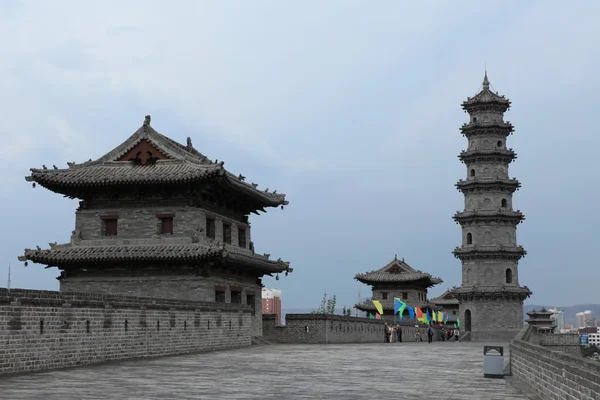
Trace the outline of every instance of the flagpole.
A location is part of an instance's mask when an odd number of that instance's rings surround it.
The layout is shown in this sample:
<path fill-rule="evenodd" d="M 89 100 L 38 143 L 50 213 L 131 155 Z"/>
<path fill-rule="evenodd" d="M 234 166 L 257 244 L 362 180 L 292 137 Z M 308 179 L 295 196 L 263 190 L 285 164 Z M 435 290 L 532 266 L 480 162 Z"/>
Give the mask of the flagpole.
<path fill-rule="evenodd" d="M 8 293 L 10 293 L 11 287 L 11 265 L 9 261 L 8 272 L 8 281 L 7 283 Z"/>

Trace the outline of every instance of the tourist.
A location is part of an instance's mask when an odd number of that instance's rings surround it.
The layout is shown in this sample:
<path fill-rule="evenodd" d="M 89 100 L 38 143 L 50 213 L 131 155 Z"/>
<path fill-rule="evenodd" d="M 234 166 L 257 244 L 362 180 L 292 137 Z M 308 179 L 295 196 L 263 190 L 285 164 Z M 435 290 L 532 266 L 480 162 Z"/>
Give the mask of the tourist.
<path fill-rule="evenodd" d="M 396 327 L 396 331 L 397 341 L 398 343 L 402 342 L 402 330 L 400 325 L 397 325 Z"/>
<path fill-rule="evenodd" d="M 433 335 L 434 337 L 434 331 L 432 327 L 430 325 L 427 330 L 428 342 L 428 343 L 432 343 Z"/>
<path fill-rule="evenodd" d="M 393 329 L 390 325 L 386 325 L 387 329 L 386 327 L 387 342 L 389 343 L 392 343 L 392 337 Z"/>
<path fill-rule="evenodd" d="M 420 333 L 419 325 L 415 325 L 416 330 L 415 337 L 415 341 L 419 341 L 418 342 L 422 341 Z"/>
<path fill-rule="evenodd" d="M 445 341 L 446 337 L 446 332 L 444 328 L 441 328 L 441 337 L 442 341 Z"/>
<path fill-rule="evenodd" d="M 457 329 L 459 328 L 455 329 L 454 333 L 455 339 L 455 341 L 458 341 L 459 339 L 459 329 Z"/>

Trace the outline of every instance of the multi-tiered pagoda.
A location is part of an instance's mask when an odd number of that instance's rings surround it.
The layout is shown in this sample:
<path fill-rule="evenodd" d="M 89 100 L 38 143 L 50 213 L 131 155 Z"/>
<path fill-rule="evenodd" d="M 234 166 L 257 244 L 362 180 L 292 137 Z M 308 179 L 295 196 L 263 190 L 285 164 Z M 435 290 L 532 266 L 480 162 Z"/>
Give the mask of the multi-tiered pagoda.
<path fill-rule="evenodd" d="M 44 167 L 32 169 L 26 180 L 68 197 L 80 199 L 70 243 L 50 243 L 50 249 L 26 249 L 21 259 L 60 268 L 60 290 L 70 292 L 104 293 L 201 301 L 249 304 L 257 309 L 252 331 L 259 336 L 261 324 L 261 276 L 291 272 L 289 263 L 255 253 L 250 230 L 249 214 L 288 204 L 283 194 L 261 190 L 253 183 L 247 183 L 242 175 L 236 176 L 224 169 L 224 162 L 212 161 L 195 149 L 189 137 L 185 146 L 153 130 L 148 115 L 143 126 L 120 145 L 95 161 L 90 160 L 81 164 L 71 163 L 64 169 Z"/>
<path fill-rule="evenodd" d="M 458 182 L 456 186 L 464 195 L 464 210 L 456 213 L 453 219 L 462 226 L 462 245 L 452 252 L 462 263 L 462 285 L 451 293 L 459 302 L 463 331 L 470 332 L 465 338 L 473 340 L 511 340 L 523 325 L 523 302 L 531 293 L 528 288 L 519 286 L 518 262 L 527 252 L 516 242 L 516 227 L 525 218 L 521 212 L 513 209 L 513 194 L 521 185 L 515 178 L 509 178 L 508 166 L 516 157 L 515 151 L 507 147 L 507 137 L 513 133 L 513 124 L 504 120 L 504 113 L 510 108 L 511 102 L 490 89 L 490 83 L 486 73 L 481 91 L 461 104 L 471 119 L 461 127 L 461 132 L 468 140 L 468 150 L 461 152 L 459 157 L 466 167 L 467 178 Z"/>
<path fill-rule="evenodd" d="M 427 311 L 431 312 L 435 307 L 428 302 L 427 294 L 428 288 L 443 282 L 440 278 L 433 277 L 429 274 L 413 268 L 406 263 L 404 259 L 400 260 L 395 256 L 393 260 L 383 267 L 377 270 L 356 275 L 355 279 L 365 284 L 372 286 L 372 300 L 379 300 L 382 306 L 384 312 L 383 316 L 389 316 L 393 318 L 394 314 L 394 298 L 398 298 L 409 306 L 416 307 L 421 307 L 423 313 Z M 355 305 L 355 308 L 365 312 L 375 314 L 377 311 L 371 299 L 360 304 Z M 404 310 L 404 318 L 409 315 L 408 310 Z M 434 310 L 439 310 L 436 306 Z"/>

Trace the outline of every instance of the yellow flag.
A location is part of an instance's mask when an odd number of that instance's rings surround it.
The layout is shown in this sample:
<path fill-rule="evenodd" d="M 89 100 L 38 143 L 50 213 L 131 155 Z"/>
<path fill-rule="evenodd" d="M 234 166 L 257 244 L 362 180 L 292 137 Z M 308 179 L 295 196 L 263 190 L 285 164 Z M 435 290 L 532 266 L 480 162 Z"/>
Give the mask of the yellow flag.
<path fill-rule="evenodd" d="M 438 311 L 438 322 L 442 322 L 443 320 L 443 315 L 441 311 Z"/>
<path fill-rule="evenodd" d="M 379 314 L 383 315 L 383 309 L 381 303 L 377 300 L 372 300 L 372 301 L 376 308 L 379 313 Z"/>
<path fill-rule="evenodd" d="M 436 321 L 437 323 L 437 313 L 434 311 L 432 311 L 432 321 Z"/>

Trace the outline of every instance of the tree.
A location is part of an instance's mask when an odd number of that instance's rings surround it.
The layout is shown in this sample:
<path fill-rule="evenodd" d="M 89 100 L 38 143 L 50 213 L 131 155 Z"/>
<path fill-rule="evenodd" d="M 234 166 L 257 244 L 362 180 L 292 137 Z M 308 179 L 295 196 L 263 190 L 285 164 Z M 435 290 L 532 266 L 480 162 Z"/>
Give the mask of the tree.
<path fill-rule="evenodd" d="M 332 298 L 328 298 L 326 292 L 325 292 L 322 299 L 320 307 L 312 310 L 311 314 L 328 314 L 332 315 L 335 314 L 336 297 L 335 293 Z"/>

